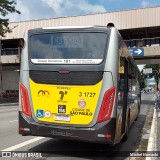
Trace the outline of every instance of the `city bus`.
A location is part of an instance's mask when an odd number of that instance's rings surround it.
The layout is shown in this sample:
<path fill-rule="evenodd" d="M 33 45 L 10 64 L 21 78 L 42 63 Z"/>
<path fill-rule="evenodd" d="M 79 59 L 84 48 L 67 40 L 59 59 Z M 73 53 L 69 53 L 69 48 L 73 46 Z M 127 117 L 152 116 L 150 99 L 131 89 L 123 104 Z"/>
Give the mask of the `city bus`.
<path fill-rule="evenodd" d="M 140 73 L 134 60 L 116 27 L 94 26 L 63 26 L 61 27 L 47 27 L 28 30 L 24 35 L 24 46 L 22 50 L 21 57 L 19 95 L 19 133 L 23 136 L 39 136 L 81 141 L 100 143 L 104 143 L 114 145 L 127 139 L 130 126 L 139 117 L 141 98 L 140 93 Z"/>

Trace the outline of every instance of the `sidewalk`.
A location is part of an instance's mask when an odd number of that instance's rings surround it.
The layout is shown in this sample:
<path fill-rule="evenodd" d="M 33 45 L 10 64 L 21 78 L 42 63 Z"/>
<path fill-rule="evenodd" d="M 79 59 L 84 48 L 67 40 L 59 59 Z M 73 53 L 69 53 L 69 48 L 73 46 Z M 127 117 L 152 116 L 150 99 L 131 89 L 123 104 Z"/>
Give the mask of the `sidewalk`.
<path fill-rule="evenodd" d="M 0 107 L 7 106 L 18 106 L 20 104 L 17 102 L 15 103 L 4 103 L 0 104 Z"/>
<path fill-rule="evenodd" d="M 19 100 L 16 98 L 12 99 L 14 98 L 11 99 L 7 98 L 0 98 L 0 107 L 7 106 L 12 106 L 10 105 L 17 106 L 19 104 Z"/>
<path fill-rule="evenodd" d="M 3 106 L 8 106 L 12 104 L 13 105 L 18 105 L 19 103 L 19 102 L 18 98 L 0 98 L 0 107 Z"/>
<path fill-rule="evenodd" d="M 160 151 L 160 111 L 157 111 L 157 116 L 156 114 L 157 118 L 157 151 Z M 158 158 L 159 160 L 160 158 L 160 157 Z M 160 156 L 160 155 L 159 154 L 159 156 Z"/>

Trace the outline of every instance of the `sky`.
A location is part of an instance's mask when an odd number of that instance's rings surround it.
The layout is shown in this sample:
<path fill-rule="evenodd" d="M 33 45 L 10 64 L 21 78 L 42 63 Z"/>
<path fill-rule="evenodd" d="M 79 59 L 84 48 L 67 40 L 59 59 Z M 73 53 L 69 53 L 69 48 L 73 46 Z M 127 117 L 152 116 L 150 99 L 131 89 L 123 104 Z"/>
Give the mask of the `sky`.
<path fill-rule="evenodd" d="M 137 8 L 142 8 L 154 6 L 160 6 L 160 0 L 15 0 L 17 3 L 16 7 L 21 13 L 20 15 L 16 14 L 10 14 L 6 17 L 10 19 L 10 22 L 21 21 L 31 20 L 38 19 L 55 18 L 57 17 L 72 16 L 97 13 L 110 12 L 130 9 Z"/>
<path fill-rule="evenodd" d="M 139 70 L 142 71 L 143 68 L 145 64 L 141 64 L 143 65 L 138 65 Z"/>

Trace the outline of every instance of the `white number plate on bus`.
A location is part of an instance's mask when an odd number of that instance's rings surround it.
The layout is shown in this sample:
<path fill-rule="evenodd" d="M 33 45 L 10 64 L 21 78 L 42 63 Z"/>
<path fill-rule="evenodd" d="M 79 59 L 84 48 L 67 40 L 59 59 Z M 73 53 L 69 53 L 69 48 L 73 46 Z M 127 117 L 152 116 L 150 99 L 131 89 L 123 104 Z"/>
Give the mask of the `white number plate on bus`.
<path fill-rule="evenodd" d="M 55 115 L 54 118 L 54 120 L 59 121 L 65 121 L 69 122 L 71 118 L 69 117 L 71 116 L 65 115 Z"/>

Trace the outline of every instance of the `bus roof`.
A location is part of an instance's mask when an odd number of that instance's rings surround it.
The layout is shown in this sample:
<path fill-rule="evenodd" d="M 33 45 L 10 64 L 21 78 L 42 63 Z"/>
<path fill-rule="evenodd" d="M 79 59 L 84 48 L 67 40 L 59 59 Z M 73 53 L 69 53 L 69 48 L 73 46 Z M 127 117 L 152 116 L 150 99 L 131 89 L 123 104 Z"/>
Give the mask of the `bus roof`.
<path fill-rule="evenodd" d="M 92 26 L 59 26 L 47 27 L 37 28 L 37 29 L 48 30 L 58 30 L 73 29 L 104 29 L 102 30 L 106 29 L 107 30 L 108 29 L 107 26 L 102 26 L 94 25 Z M 36 30 L 36 29 L 32 29 L 35 30 Z"/>
<path fill-rule="evenodd" d="M 53 27 L 42 27 L 42 29 L 47 30 L 51 29 L 53 30 L 56 29 L 54 30 L 61 29 L 75 29 L 88 28 L 94 28 L 94 26 L 55 26 Z"/>

